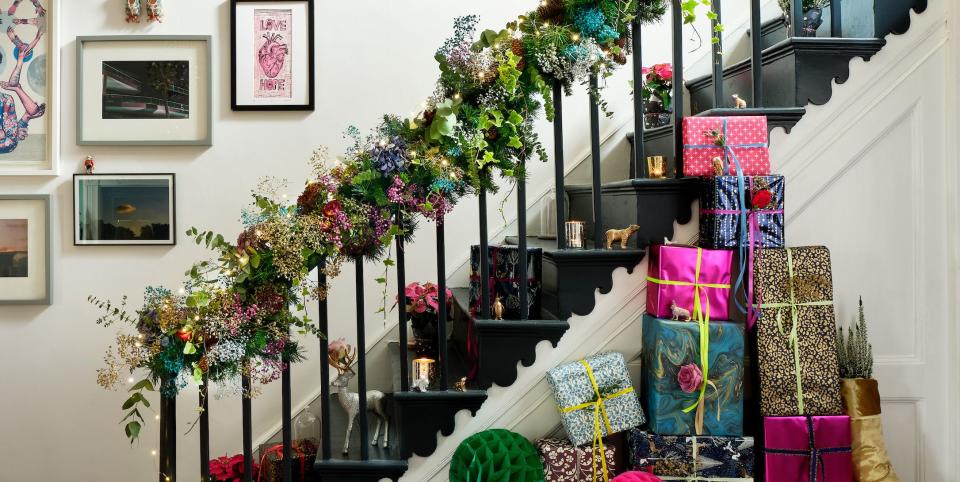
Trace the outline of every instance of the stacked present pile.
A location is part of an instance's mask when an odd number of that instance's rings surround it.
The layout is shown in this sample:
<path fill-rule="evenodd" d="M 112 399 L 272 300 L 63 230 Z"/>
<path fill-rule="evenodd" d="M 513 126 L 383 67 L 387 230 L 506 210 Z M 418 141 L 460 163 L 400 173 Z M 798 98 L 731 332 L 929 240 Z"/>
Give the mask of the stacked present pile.
<path fill-rule="evenodd" d="M 684 175 L 703 178 L 700 202 L 700 241 L 698 246 L 660 245 L 650 246 L 646 313 L 643 318 L 641 390 L 635 395 L 621 354 L 604 354 L 559 367 L 548 374 L 570 442 L 541 441 L 539 447 L 548 481 L 610 480 L 619 470 L 646 471 L 664 480 L 705 481 L 736 481 L 805 482 L 898 481 L 886 461 L 884 478 L 861 476 L 878 468 L 861 460 L 860 424 L 849 416 L 862 417 L 862 405 L 842 398 L 830 254 L 826 247 L 786 247 L 784 232 L 784 176 L 771 174 L 765 117 L 684 118 Z M 744 397 L 759 398 L 759 425 L 754 433 L 744 434 Z M 608 435 L 628 431 L 629 445 L 622 460 Z M 756 370 L 751 378 L 747 366 Z"/>

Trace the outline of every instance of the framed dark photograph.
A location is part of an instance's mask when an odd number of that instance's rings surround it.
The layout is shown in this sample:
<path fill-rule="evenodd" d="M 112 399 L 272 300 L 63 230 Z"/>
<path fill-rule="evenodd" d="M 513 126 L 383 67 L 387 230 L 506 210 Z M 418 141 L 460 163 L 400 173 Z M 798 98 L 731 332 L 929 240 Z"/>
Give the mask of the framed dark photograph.
<path fill-rule="evenodd" d="M 231 0 L 231 106 L 234 111 L 313 111 L 315 102 L 314 15 L 313 0 Z"/>
<path fill-rule="evenodd" d="M 0 305 L 11 304 L 32 304 L 49 305 L 51 297 L 51 230 L 50 197 L 46 195 L 0 195 Z"/>
<path fill-rule="evenodd" d="M 208 146 L 212 145 L 212 100 L 211 49 L 209 36 L 105 36 L 101 37 L 77 37 L 77 143 L 81 145 L 187 145 Z"/>
<path fill-rule="evenodd" d="M 74 179 L 74 245 L 176 245 L 175 199 L 175 174 L 75 174 Z"/>

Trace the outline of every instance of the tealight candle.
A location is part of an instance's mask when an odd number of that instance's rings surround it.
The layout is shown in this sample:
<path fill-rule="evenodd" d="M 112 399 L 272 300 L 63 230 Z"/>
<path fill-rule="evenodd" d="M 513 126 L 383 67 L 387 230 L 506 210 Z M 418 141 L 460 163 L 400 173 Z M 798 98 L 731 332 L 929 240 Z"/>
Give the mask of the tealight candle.
<path fill-rule="evenodd" d="M 584 246 L 584 241 L 583 237 L 584 233 L 584 222 L 580 221 L 567 221 L 565 224 L 566 244 L 566 248 L 577 248 L 582 249 Z"/>

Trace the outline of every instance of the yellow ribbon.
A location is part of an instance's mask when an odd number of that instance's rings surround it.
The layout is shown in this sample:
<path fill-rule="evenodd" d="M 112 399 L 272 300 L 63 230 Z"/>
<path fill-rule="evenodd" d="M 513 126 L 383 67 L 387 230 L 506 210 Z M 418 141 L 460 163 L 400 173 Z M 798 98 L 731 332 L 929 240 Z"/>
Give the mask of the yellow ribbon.
<path fill-rule="evenodd" d="M 704 291 L 705 303 L 701 303 L 700 291 L 708 288 L 723 289 L 731 289 L 731 284 L 709 283 L 701 283 L 699 279 L 701 271 L 703 248 L 697 248 L 697 257 L 694 282 L 669 280 L 661 280 L 647 275 L 647 281 L 656 284 L 678 286 L 691 286 L 694 290 L 693 316 L 699 325 L 700 330 L 700 362 L 703 380 L 701 384 L 697 400 L 690 406 L 684 409 L 683 413 L 688 413 L 696 408 L 704 401 L 707 385 L 709 370 L 709 327 L 710 313 L 709 298 Z"/>
<path fill-rule="evenodd" d="M 579 360 L 584 367 L 596 396 L 597 400 L 584 403 L 560 409 L 562 413 L 568 413 L 592 407 L 594 408 L 594 435 L 591 455 L 592 459 L 593 481 L 597 482 L 597 467 L 596 460 L 598 448 L 600 457 L 604 482 L 609 482 L 608 472 L 603 441 L 603 432 L 602 428 L 606 428 L 606 434 L 613 433 L 605 408 L 604 402 L 632 392 L 634 388 L 630 386 L 604 397 L 601 393 L 590 364 L 585 360 Z M 604 423 L 601 427 L 601 417 Z"/>
<path fill-rule="evenodd" d="M 777 326 L 781 336 L 787 336 L 789 346 L 793 352 L 797 389 L 797 405 L 800 415 L 805 415 L 805 407 L 803 390 L 798 331 L 799 317 L 799 306 L 833 306 L 832 300 L 797 303 L 794 288 L 794 268 L 791 248 L 786 248 L 787 258 L 789 301 L 785 303 L 764 303 L 759 305 L 759 309 L 772 308 L 778 309 L 776 318 Z M 790 308 L 792 325 L 788 334 L 784 331 L 782 319 L 782 312 L 779 308 Z"/>

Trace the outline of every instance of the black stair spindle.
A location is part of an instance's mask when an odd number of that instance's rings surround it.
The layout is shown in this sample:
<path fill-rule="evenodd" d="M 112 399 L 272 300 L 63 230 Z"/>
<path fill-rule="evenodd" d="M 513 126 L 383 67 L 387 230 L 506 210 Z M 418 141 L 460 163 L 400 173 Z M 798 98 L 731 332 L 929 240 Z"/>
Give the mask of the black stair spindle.
<path fill-rule="evenodd" d="M 176 424 L 176 399 L 173 397 L 168 397 L 161 395 L 160 404 L 160 434 L 159 465 L 160 469 L 159 482 L 172 482 L 176 480 L 176 437 L 177 433 Z M 167 379 L 161 381 L 161 385 L 171 384 L 176 382 L 173 380 Z"/>
<path fill-rule="evenodd" d="M 369 460 L 369 437 L 366 392 L 367 394 L 365 339 L 365 317 L 363 260 L 362 256 L 355 256 L 354 261 L 356 272 L 357 343 L 356 349 L 357 357 L 357 389 L 359 405 L 358 417 L 359 421 L 361 460 L 365 461 Z"/>
<path fill-rule="evenodd" d="M 645 161 L 645 151 L 644 132 L 645 128 L 644 115 L 644 100 L 642 93 L 644 78 L 643 73 L 641 36 L 642 32 L 641 17 L 643 2 L 638 2 L 637 16 L 632 23 L 632 44 L 634 91 L 633 101 L 634 107 L 634 157 L 632 161 L 630 173 L 631 178 L 649 178 L 648 167 Z"/>
<path fill-rule="evenodd" d="M 751 33 L 751 60 L 752 82 L 752 106 L 758 108 L 763 106 L 762 59 L 763 42 L 761 31 L 761 11 L 760 0 L 751 0 Z"/>
<path fill-rule="evenodd" d="M 527 320 L 529 316 L 528 289 L 527 254 L 527 233 L 526 198 L 526 184 L 525 161 L 521 159 L 518 163 L 518 166 L 523 173 L 522 177 L 517 180 L 518 226 L 518 252 L 519 278 L 518 282 L 519 294 L 519 316 L 520 320 Z"/>
<path fill-rule="evenodd" d="M 792 2 L 791 12 L 792 36 L 795 37 L 799 37 L 803 35 L 803 10 L 802 6 L 803 0 L 791 0 Z"/>
<path fill-rule="evenodd" d="M 721 11 L 721 0 L 712 0 L 711 5 L 711 9 L 715 16 L 711 21 L 711 27 L 712 57 L 713 67 L 712 71 L 714 92 L 714 108 L 723 108 L 725 100 L 723 85 L 723 62 L 722 39 L 722 32 L 716 32 L 716 26 L 722 24 Z"/>
<path fill-rule="evenodd" d="M 487 211 L 487 190 L 481 188 L 479 195 L 479 219 L 480 241 L 479 247 L 480 293 L 481 304 L 480 309 L 480 319 L 491 319 L 491 314 L 490 272 L 490 268 L 488 254 L 489 248 L 488 235 Z"/>
<path fill-rule="evenodd" d="M 318 267 L 318 286 L 325 295 L 320 297 L 318 304 L 318 328 L 322 335 L 320 341 L 321 365 L 320 369 L 321 375 L 321 460 L 331 460 L 331 443 L 330 382 L 329 374 L 330 368 L 327 356 L 329 344 L 328 317 L 328 305 L 327 298 L 329 294 L 326 286 L 325 261 L 321 261 Z"/>
<path fill-rule="evenodd" d="M 251 393 L 252 389 L 251 380 L 249 375 L 242 375 L 242 421 L 243 443 L 244 467 L 244 482 L 253 482 L 253 450 Z"/>
<path fill-rule="evenodd" d="M 437 262 L 438 312 L 438 321 L 437 325 L 438 335 L 438 358 L 437 362 L 439 366 L 439 385 L 442 391 L 449 389 L 448 378 L 448 362 L 447 325 L 446 327 L 447 315 L 446 279 L 445 268 L 445 245 L 443 219 L 441 218 L 436 224 Z M 486 253 L 481 253 L 481 259 L 485 258 Z"/>
<path fill-rule="evenodd" d="M 599 249 L 602 245 L 603 226 L 602 205 L 601 176 L 600 136 L 599 131 L 599 108 L 597 96 L 598 90 L 598 80 L 596 74 L 591 74 L 590 79 L 590 93 L 589 97 L 590 117 L 590 127 L 592 162 L 593 217 L 594 225 L 594 238 L 595 248 Z"/>
<path fill-rule="evenodd" d="M 408 344 L 406 303 L 405 298 L 405 251 L 403 233 L 396 237 L 397 260 L 396 258 L 398 294 L 399 305 L 398 314 L 399 348 L 400 364 L 400 383 L 401 391 L 405 391 L 409 390 L 409 381 L 407 348 Z M 396 224 L 402 228 L 403 224 L 403 216 L 402 211 L 398 208 L 396 215 Z"/>
<path fill-rule="evenodd" d="M 683 91 L 684 87 L 683 78 L 683 41 L 682 33 L 683 21 L 681 5 L 681 0 L 672 0 L 671 6 L 672 14 L 672 33 L 673 93 L 672 99 L 673 109 L 673 129 L 674 143 L 675 175 L 678 179 L 683 176 L 683 161 L 682 154 L 683 150 L 682 127 L 682 121 L 684 112 Z"/>
<path fill-rule="evenodd" d="M 563 89 L 560 81 L 555 81 L 553 85 L 554 127 L 554 148 L 556 215 L 557 221 L 557 249 L 564 249 L 566 245 L 566 238 L 565 227 L 566 217 L 564 179 L 565 175 L 565 162 L 564 158 L 562 108 Z"/>
<path fill-rule="evenodd" d="M 199 418 L 200 454 L 200 466 L 201 474 L 200 476 L 201 482 L 210 482 L 209 468 L 210 452 L 209 443 L 210 439 L 209 434 L 209 406 L 208 399 L 209 389 L 208 378 L 204 374 L 199 391 L 199 400 L 201 412 Z"/>
<path fill-rule="evenodd" d="M 281 373 L 281 406 L 282 428 L 282 454 L 283 458 L 282 463 L 283 482 L 293 482 L 292 461 L 292 413 L 290 361 L 286 355 L 281 358 L 284 367 Z"/>
<path fill-rule="evenodd" d="M 839 38 L 842 37 L 842 0 L 834 0 L 830 2 L 831 24 L 831 37 Z"/>

